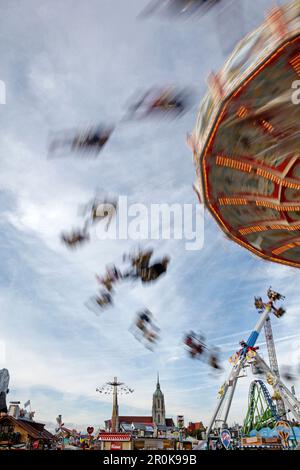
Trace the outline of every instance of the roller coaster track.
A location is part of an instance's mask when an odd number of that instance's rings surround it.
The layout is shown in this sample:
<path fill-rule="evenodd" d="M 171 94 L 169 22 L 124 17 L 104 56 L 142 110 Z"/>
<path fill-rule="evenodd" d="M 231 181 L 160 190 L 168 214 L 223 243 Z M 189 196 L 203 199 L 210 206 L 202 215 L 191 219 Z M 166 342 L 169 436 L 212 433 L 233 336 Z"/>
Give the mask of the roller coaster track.
<path fill-rule="evenodd" d="M 256 380 L 251 383 L 249 393 L 249 402 L 247 414 L 244 422 L 243 431 L 243 435 L 248 435 L 250 431 L 254 429 L 258 431 L 266 426 L 270 426 L 274 425 L 279 418 L 277 412 L 276 407 L 273 402 L 268 390 L 262 380 Z"/>

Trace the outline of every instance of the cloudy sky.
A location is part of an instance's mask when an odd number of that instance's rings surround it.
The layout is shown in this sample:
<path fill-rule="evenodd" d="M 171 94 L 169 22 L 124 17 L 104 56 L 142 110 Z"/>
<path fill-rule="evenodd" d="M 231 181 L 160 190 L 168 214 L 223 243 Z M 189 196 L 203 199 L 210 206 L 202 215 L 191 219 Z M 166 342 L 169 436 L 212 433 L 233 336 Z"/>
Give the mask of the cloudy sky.
<path fill-rule="evenodd" d="M 297 319 L 300 273 L 294 269 L 264 262 L 226 239 L 209 215 L 205 213 L 203 249 L 196 251 L 186 251 L 184 240 L 142 242 L 141 246 L 155 246 L 157 256 L 169 253 L 172 257 L 169 273 L 155 285 L 144 287 L 139 284 L 122 284 L 117 289 L 114 306 L 98 317 L 84 307 L 85 300 L 96 291 L 95 272 L 102 273 L 109 262 L 121 263 L 123 253 L 131 250 L 137 243 L 129 240 L 101 240 L 101 229 L 91 233 L 91 243 L 72 253 L 59 243 L 60 231 L 79 225 L 78 206 L 88 201 L 99 190 L 127 196 L 130 203 L 195 203 L 192 185 L 195 179 L 191 153 L 185 144 L 185 135 L 194 127 L 197 105 L 179 121 L 152 121 L 120 125 L 98 159 L 86 161 L 74 158 L 46 159 L 49 140 L 56 131 L 105 122 L 114 123 L 121 119 L 132 96 L 150 86 L 169 83 L 193 87 L 197 104 L 206 90 L 206 78 L 211 70 L 218 70 L 224 60 L 224 55 L 236 38 L 259 24 L 272 0 L 242 0 L 243 8 L 225 9 L 220 5 L 196 21 L 173 22 L 158 17 L 141 22 L 136 18 L 147 0 L 91 0 L 87 2 L 50 0 L 0 0 L 0 79 L 6 82 L 7 104 L 0 106 L 1 132 L 0 211 L 0 343 L 0 367 L 7 367 L 11 375 L 9 400 L 31 401 L 37 419 L 51 423 L 61 413 L 66 423 L 73 423 L 83 428 L 89 424 L 100 426 L 111 414 L 111 398 L 98 395 L 94 389 L 116 376 L 133 388 L 134 394 L 120 398 L 120 413 L 149 415 L 158 370 L 169 416 L 184 414 L 186 420 L 201 420 L 207 424 L 216 402 L 217 392 L 229 369 L 228 357 L 238 348 L 238 342 L 247 336 L 258 318 L 252 302 L 254 295 L 263 295 L 270 285 L 287 296 L 286 305 L 288 312 L 284 319 L 272 321 L 280 365 L 299 362 L 300 332 Z M 214 375 L 206 364 L 189 359 L 182 344 L 183 333 L 191 329 L 205 332 L 209 343 L 221 348 L 225 374 Z M 133 338 L 129 330 L 137 310 L 146 307 L 153 311 L 161 330 L 161 340 L 153 353 Z M 246 413 L 248 388 L 252 378 L 250 374 L 239 383 L 230 419 L 242 421 Z M 262 354 L 266 357 L 263 335 L 260 342 Z"/>

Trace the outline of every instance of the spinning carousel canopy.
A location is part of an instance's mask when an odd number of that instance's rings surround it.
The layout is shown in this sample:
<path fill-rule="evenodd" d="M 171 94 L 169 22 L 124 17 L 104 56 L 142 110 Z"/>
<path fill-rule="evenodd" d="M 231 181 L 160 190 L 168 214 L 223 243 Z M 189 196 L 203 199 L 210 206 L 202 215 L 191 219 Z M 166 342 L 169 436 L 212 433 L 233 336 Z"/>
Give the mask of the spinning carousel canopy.
<path fill-rule="evenodd" d="M 209 90 L 200 106 L 196 126 L 190 140 L 193 150 L 197 176 L 205 202 L 211 213 L 225 233 L 233 240 L 263 258 L 300 268 L 300 103 L 296 104 L 300 92 L 300 51 L 300 1 L 296 0 L 283 7 L 272 10 L 263 24 L 239 43 L 219 73 L 209 77 Z"/>

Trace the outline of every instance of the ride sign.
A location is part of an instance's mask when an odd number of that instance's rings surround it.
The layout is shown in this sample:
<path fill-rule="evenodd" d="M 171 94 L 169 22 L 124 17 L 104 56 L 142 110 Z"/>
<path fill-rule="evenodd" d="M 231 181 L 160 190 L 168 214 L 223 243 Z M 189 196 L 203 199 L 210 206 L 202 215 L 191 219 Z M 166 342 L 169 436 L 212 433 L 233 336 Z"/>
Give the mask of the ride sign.
<path fill-rule="evenodd" d="M 220 438 L 223 445 L 226 450 L 228 450 L 230 448 L 231 440 L 232 440 L 231 435 L 229 430 L 225 429 L 220 433 Z"/>

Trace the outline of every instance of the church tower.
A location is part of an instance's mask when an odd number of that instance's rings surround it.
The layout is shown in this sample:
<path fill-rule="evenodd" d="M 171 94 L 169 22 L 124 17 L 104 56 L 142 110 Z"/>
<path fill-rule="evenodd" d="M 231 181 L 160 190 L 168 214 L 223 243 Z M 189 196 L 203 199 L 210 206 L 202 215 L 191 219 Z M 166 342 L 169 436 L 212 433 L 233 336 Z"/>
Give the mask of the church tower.
<path fill-rule="evenodd" d="M 159 378 L 159 374 L 157 377 L 157 384 L 156 389 L 153 395 L 152 413 L 152 417 L 153 421 L 156 425 L 165 425 L 165 409 L 164 396 L 160 388 Z"/>

